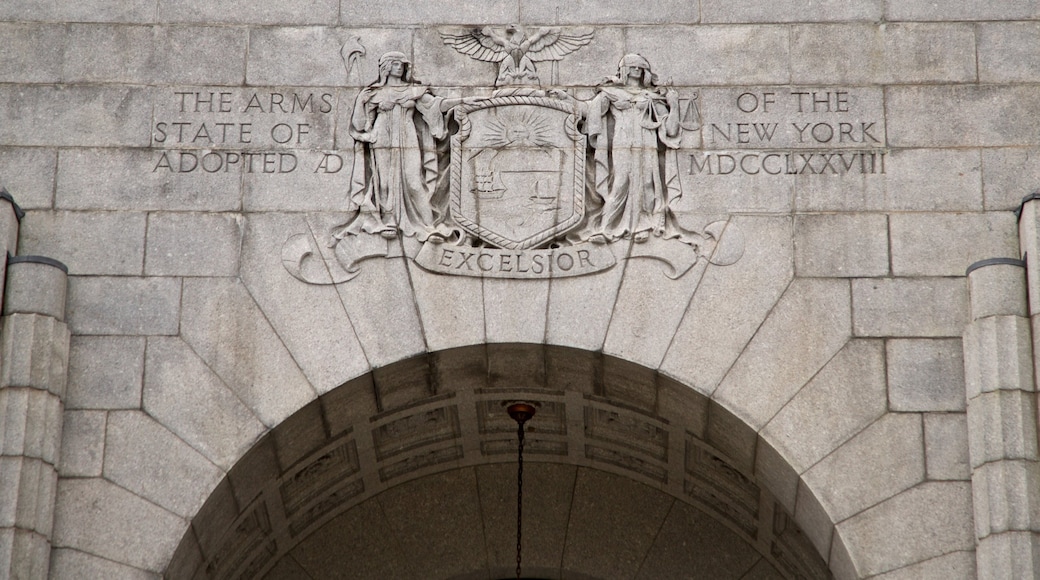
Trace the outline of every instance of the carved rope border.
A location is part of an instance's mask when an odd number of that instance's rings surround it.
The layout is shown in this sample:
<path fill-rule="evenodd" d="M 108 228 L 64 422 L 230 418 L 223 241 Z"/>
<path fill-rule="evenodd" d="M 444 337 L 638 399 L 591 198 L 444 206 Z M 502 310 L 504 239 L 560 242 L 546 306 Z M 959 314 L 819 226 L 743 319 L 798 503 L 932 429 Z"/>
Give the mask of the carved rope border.
<path fill-rule="evenodd" d="M 584 148 L 574 153 L 574 179 L 582 183 L 573 203 L 574 212 L 573 216 L 538 235 L 520 242 L 515 242 L 487 229 L 461 214 L 461 156 L 462 142 L 468 138 L 472 129 L 471 122 L 468 117 L 469 112 L 505 105 L 534 105 L 555 109 L 569 114 L 565 121 L 564 129 L 568 136 L 577 144 L 583 141 L 584 136 L 577 130 L 577 116 L 575 107 L 565 102 L 548 97 L 538 96 L 501 96 L 478 102 L 459 105 L 454 112 L 460 129 L 452 139 L 450 207 L 452 218 L 467 231 L 502 248 L 517 250 L 531 249 L 568 231 L 581 222 L 585 215 L 585 153 Z"/>

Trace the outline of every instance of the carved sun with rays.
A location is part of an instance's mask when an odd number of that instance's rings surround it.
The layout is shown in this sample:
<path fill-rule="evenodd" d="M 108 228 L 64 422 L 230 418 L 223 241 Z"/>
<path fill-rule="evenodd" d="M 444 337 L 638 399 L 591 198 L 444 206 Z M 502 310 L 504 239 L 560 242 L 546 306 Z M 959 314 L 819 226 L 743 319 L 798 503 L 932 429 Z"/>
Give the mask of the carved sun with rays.
<path fill-rule="evenodd" d="M 549 147 L 553 145 L 552 134 L 552 125 L 550 119 L 538 112 L 529 110 L 516 113 L 504 114 L 487 122 L 486 144 L 491 147 L 520 146 Z"/>

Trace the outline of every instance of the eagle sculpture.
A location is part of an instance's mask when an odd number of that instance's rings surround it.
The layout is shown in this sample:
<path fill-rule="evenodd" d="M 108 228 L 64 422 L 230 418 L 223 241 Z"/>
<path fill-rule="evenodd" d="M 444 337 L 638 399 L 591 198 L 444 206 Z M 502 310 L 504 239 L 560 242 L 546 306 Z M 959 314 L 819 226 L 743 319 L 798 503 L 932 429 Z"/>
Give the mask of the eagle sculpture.
<path fill-rule="evenodd" d="M 509 25 L 501 33 L 487 26 L 461 34 L 440 33 L 443 41 L 460 53 L 480 61 L 498 63 L 499 68 L 495 86 L 540 84 L 535 62 L 552 61 L 554 65 L 565 56 L 588 44 L 593 39 L 593 31 L 589 29 L 579 29 L 563 30 L 559 28 L 541 28 L 530 37 L 520 25 Z"/>

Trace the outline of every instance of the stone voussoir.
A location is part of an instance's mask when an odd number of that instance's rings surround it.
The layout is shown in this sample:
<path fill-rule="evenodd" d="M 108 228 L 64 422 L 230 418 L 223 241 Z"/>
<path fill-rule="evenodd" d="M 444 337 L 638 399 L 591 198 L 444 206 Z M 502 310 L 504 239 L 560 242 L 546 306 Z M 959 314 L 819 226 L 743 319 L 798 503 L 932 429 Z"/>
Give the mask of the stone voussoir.
<path fill-rule="evenodd" d="M 1040 574 L 1040 449 L 1036 384 L 1040 331 L 1040 115 L 1040 0 L 837 0 L 467 1 L 347 0 L 1 0 L 0 5 L 0 203 L 0 241 L 10 257 L 0 276 L 0 578 L 101 579 L 503 577 L 514 575 L 517 426 L 503 409 L 521 399 L 538 410 L 524 425 L 523 577 L 707 577 L 863 580 L 1030 578 Z"/>

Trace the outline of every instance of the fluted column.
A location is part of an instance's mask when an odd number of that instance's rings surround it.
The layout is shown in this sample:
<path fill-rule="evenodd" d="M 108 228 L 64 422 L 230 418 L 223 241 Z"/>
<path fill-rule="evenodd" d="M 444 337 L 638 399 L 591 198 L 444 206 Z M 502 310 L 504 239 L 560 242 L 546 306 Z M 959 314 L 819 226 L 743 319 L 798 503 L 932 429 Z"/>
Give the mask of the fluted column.
<path fill-rule="evenodd" d="M 969 442 L 977 549 L 977 568 L 979 579 L 1010 579 L 1030 577 L 1040 566 L 1040 464 L 1038 460 L 1037 415 L 1031 328 L 1027 310 L 1025 264 L 1019 260 L 997 259 L 975 263 L 968 271 L 972 318 L 964 335 L 964 351 Z"/>
<path fill-rule="evenodd" d="M 56 486 L 69 346 L 69 331 L 64 321 L 68 269 L 59 262 L 39 256 L 19 256 L 8 259 L 0 335 L 0 487 L 0 577 L 23 580 L 46 578 L 48 573 Z"/>
<path fill-rule="evenodd" d="M 5 259 L 9 255 L 17 254 L 17 243 L 19 232 L 19 223 L 24 213 L 4 187 L 0 187 L 0 259 Z M 0 307 L 2 307 L 3 293 L 6 272 L 4 268 L 0 268 Z"/>
<path fill-rule="evenodd" d="M 1034 194 L 1025 198 L 1019 215 L 1019 235 L 1023 260 L 999 258 L 978 262 L 968 268 L 971 319 L 963 337 L 970 455 L 977 548 L 977 570 L 979 579 L 1005 579 L 1030 578 L 1040 567 L 1040 457 L 1038 435 L 1037 381 L 1034 336 L 1040 336 L 1040 231 L 1040 195 Z"/>

